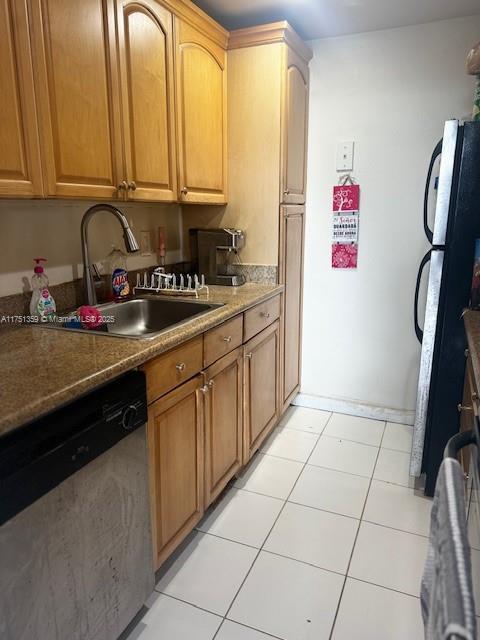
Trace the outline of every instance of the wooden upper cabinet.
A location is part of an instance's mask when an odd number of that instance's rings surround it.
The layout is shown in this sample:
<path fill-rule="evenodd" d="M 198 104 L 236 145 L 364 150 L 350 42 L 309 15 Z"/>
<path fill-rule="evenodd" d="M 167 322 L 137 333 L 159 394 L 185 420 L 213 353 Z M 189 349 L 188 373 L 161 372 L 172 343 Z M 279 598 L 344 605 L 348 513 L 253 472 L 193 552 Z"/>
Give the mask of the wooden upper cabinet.
<path fill-rule="evenodd" d="M 154 0 L 118 0 L 117 5 L 117 18 L 118 30 L 126 173 L 128 199 L 172 201 L 177 199 L 175 144 L 173 55 L 173 15 Z"/>
<path fill-rule="evenodd" d="M 179 166 L 179 201 L 186 202 L 221 204 L 226 202 L 226 55 L 225 50 L 194 28 L 180 19 L 175 18 L 177 119 Z"/>
<path fill-rule="evenodd" d="M 306 192 L 307 144 L 308 117 L 309 77 L 308 64 L 287 45 L 285 54 L 286 58 L 284 85 L 282 154 L 281 202 L 288 204 L 304 204 Z"/>
<path fill-rule="evenodd" d="M 42 195 L 42 183 L 37 129 L 36 110 L 32 68 L 32 58 L 29 39 L 27 7 L 25 0 L 0 0 L 0 93 L 1 97 L 0 116 L 0 196 L 29 197 Z"/>
<path fill-rule="evenodd" d="M 286 285 L 283 297 L 282 336 L 282 353 L 281 400 L 284 407 L 288 406 L 291 400 L 298 391 L 300 385 L 301 349 L 302 298 L 303 280 L 304 212 L 304 206 L 282 206 L 281 210 L 280 233 L 280 283 Z"/>
<path fill-rule="evenodd" d="M 112 0 L 32 0 L 33 17 L 32 29 L 42 152 L 43 156 L 46 195 L 62 197 L 115 198 L 120 194 L 117 189 L 123 176 L 120 130 L 118 83 L 116 74 L 115 29 Z"/>

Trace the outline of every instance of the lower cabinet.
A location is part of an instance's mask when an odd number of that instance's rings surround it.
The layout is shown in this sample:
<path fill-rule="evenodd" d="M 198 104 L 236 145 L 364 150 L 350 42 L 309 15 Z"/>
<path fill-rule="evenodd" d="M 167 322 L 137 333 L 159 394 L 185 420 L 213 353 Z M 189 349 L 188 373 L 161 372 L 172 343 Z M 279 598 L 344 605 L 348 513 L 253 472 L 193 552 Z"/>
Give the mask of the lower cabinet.
<path fill-rule="evenodd" d="M 209 506 L 218 496 L 232 477 L 236 474 L 242 465 L 242 423 L 243 410 L 242 401 L 243 379 L 243 352 L 241 346 L 222 358 L 206 370 L 205 375 L 206 382 L 205 399 L 205 507 Z"/>
<path fill-rule="evenodd" d="M 200 375 L 185 383 L 153 403 L 149 411 L 148 435 L 150 462 L 152 517 L 155 557 L 155 567 L 158 568 L 199 521 L 204 513 L 204 452 L 203 403 L 203 376 Z"/>
<path fill-rule="evenodd" d="M 279 321 L 276 322 L 256 336 L 244 345 L 245 363 L 244 404 L 245 413 L 244 430 L 244 464 L 248 462 L 253 454 L 257 450 L 273 428 L 279 418 L 280 406 L 279 376 L 280 372 L 280 338 Z"/>
<path fill-rule="evenodd" d="M 143 367 L 146 373 L 149 404 L 148 435 L 152 521 L 155 569 L 159 568 L 202 518 L 205 510 L 221 493 L 228 483 L 250 459 L 278 422 L 281 407 L 280 386 L 280 320 L 276 320 L 262 330 L 255 325 L 259 333 L 240 346 L 227 353 L 201 371 L 201 364 L 204 359 L 204 337 L 200 336 L 152 360 Z M 258 306 L 257 312 L 264 322 L 279 315 L 280 303 L 278 297 Z M 231 330 L 232 320 L 205 336 L 206 341 Z M 241 326 L 237 344 L 242 342 Z M 179 384 L 172 391 L 172 384 Z M 186 381 L 183 375 L 191 377 Z M 253 329 L 246 336 L 252 335 Z"/>

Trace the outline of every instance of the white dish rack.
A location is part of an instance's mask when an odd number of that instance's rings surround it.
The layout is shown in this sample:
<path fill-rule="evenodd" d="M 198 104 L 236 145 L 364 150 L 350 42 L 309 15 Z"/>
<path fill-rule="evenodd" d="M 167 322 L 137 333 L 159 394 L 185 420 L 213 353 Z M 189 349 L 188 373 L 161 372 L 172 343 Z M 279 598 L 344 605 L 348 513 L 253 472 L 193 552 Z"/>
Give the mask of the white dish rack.
<path fill-rule="evenodd" d="M 193 277 L 189 275 L 185 276 L 181 275 L 167 274 L 161 267 L 154 270 L 149 278 L 147 271 L 144 272 L 142 280 L 141 274 L 137 274 L 136 286 L 134 288 L 134 294 L 143 293 L 178 296 L 193 296 L 199 299 L 199 293 L 209 294 L 209 289 L 205 282 L 205 276 L 201 275 L 200 279 L 196 273 Z"/>

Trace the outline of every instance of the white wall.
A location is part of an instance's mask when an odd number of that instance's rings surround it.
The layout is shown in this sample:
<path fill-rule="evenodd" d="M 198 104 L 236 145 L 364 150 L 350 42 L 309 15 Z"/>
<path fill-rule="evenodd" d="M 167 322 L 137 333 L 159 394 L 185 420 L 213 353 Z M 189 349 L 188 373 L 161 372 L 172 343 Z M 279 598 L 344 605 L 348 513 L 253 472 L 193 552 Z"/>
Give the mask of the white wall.
<path fill-rule="evenodd" d="M 47 257 L 46 271 L 52 284 L 68 282 L 82 276 L 80 226 L 83 214 L 94 202 L 45 200 L 13 200 L 0 202 L 0 296 L 20 293 L 29 289 L 34 257 Z M 167 263 L 182 260 L 181 214 L 180 206 L 144 203 L 115 203 L 127 217 L 140 244 L 140 231 L 146 230 L 150 232 L 153 255 L 145 258 L 138 253 L 127 255 L 128 269 L 141 269 L 156 263 L 157 227 L 164 226 L 166 230 Z M 117 221 L 109 214 L 101 212 L 89 224 L 89 237 L 92 261 L 101 263 L 110 251 L 112 244 L 125 251 L 121 228 Z"/>
<path fill-rule="evenodd" d="M 444 119 L 464 116 L 471 112 L 474 82 L 465 72 L 465 54 L 480 37 L 480 16 L 310 42 L 315 54 L 311 64 L 311 88 L 308 175 L 302 394 L 406 411 L 414 410 L 420 350 L 413 331 L 413 298 L 416 274 L 420 260 L 427 248 L 422 225 L 422 202 L 426 170 L 433 147 L 441 136 Z M 338 175 L 335 170 L 335 143 L 344 140 L 355 140 L 355 163 L 354 174 L 361 186 L 359 265 L 356 271 L 333 271 L 330 266 L 331 191 Z M 304 402 L 323 405 L 319 398 L 303 397 Z"/>

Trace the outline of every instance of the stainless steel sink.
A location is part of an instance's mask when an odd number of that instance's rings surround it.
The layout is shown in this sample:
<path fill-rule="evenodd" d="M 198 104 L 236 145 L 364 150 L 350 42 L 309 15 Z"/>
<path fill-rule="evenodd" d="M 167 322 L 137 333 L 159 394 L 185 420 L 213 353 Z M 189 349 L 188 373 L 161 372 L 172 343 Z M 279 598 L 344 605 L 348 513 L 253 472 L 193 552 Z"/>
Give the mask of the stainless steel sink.
<path fill-rule="evenodd" d="M 100 327 L 93 329 L 86 329 L 73 327 L 67 323 L 58 322 L 46 323 L 40 326 L 48 328 L 89 333 L 103 334 L 113 336 L 141 339 L 151 339 L 172 328 L 180 325 L 198 316 L 203 315 L 222 306 L 222 303 L 209 303 L 197 300 L 143 297 L 117 303 L 109 303 L 96 306 L 104 318 L 104 322 Z"/>

